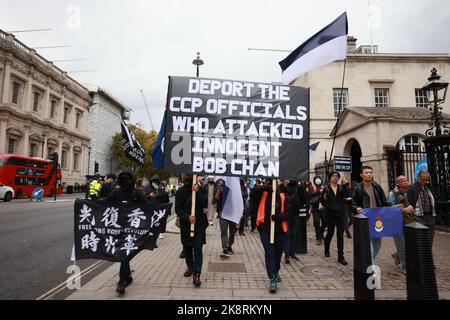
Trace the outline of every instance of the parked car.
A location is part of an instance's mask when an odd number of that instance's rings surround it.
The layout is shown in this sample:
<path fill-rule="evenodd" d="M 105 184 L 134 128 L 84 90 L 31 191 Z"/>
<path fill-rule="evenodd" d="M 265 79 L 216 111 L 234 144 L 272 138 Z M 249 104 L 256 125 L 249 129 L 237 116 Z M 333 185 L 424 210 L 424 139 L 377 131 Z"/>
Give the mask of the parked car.
<path fill-rule="evenodd" d="M 0 185 L 0 199 L 3 199 L 4 202 L 9 202 L 14 196 L 14 189 L 8 186 L 1 184 Z"/>

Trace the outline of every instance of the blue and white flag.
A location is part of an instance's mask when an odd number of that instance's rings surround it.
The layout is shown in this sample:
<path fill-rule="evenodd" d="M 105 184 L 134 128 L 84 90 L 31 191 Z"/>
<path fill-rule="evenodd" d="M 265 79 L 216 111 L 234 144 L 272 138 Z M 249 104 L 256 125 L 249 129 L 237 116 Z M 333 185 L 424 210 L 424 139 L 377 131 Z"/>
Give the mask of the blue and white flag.
<path fill-rule="evenodd" d="M 309 154 L 310 162 L 312 161 L 316 153 L 318 147 L 320 143 L 321 142 L 316 142 L 318 143 L 315 143 L 309 146 Z"/>
<path fill-rule="evenodd" d="M 423 158 L 415 165 L 414 174 L 413 180 L 416 181 L 418 177 L 419 172 L 422 170 L 428 170 L 427 157 L 426 155 L 424 158 Z"/>
<path fill-rule="evenodd" d="M 233 222 L 239 224 L 241 218 L 243 214 L 244 207 L 242 193 L 240 183 L 240 179 L 237 177 L 220 177 L 225 183 L 222 193 L 222 207 L 221 216 L 222 218 Z"/>
<path fill-rule="evenodd" d="M 164 113 L 162 122 L 160 130 L 153 150 L 152 151 L 152 157 L 153 167 L 156 168 L 163 168 L 164 156 L 164 142 L 166 127 L 166 110 Z"/>
<path fill-rule="evenodd" d="M 401 208 L 397 206 L 391 207 L 385 207 L 366 209 L 363 210 L 363 214 L 368 217 L 369 221 L 369 234 L 370 238 L 379 238 L 386 237 L 399 236 L 403 234 L 403 223 L 402 212 Z"/>
<path fill-rule="evenodd" d="M 314 69 L 337 60 L 342 60 L 346 59 L 347 53 L 347 44 L 348 24 L 346 11 L 331 23 L 302 44 L 287 57 L 279 63 L 283 72 L 282 75 L 282 83 L 287 85 L 303 74 L 308 72 Z"/>

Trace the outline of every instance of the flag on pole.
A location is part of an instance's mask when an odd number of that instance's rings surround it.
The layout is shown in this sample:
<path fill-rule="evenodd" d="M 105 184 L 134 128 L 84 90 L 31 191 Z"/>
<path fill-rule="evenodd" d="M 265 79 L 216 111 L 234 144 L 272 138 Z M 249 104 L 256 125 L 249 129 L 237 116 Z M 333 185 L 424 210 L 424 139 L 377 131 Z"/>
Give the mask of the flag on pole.
<path fill-rule="evenodd" d="M 369 234 L 370 238 L 378 238 L 395 236 L 399 236 L 403 234 L 403 223 L 402 212 L 401 208 L 397 206 L 391 207 L 383 207 L 367 209 L 363 209 L 363 214 L 368 217 L 369 221 Z"/>
<path fill-rule="evenodd" d="M 241 218 L 243 214 L 244 207 L 242 193 L 240 183 L 240 179 L 237 177 L 222 177 L 225 183 L 222 193 L 222 207 L 221 216 L 222 218 L 233 222 L 239 224 Z"/>
<path fill-rule="evenodd" d="M 132 131 L 128 127 L 123 118 L 121 122 L 122 134 L 122 139 L 125 153 L 127 158 L 135 162 L 136 162 L 142 166 L 144 165 L 144 158 L 145 154 L 144 150 L 137 139 Z"/>
<path fill-rule="evenodd" d="M 282 70 L 282 83 L 287 85 L 303 74 L 308 72 L 314 69 L 337 60 L 342 60 L 346 59 L 347 53 L 347 44 L 348 24 L 346 11 L 331 23 L 302 44 L 287 57 L 279 63 Z"/>
<path fill-rule="evenodd" d="M 164 143 L 166 124 L 166 112 L 165 110 L 163 117 L 160 130 L 154 147 L 152 152 L 153 166 L 155 168 L 163 168 L 164 156 Z"/>
<path fill-rule="evenodd" d="M 315 143 L 309 146 L 309 156 L 311 162 L 314 157 L 316 153 L 318 147 L 320 143 L 321 142 L 316 142 L 318 143 Z"/>

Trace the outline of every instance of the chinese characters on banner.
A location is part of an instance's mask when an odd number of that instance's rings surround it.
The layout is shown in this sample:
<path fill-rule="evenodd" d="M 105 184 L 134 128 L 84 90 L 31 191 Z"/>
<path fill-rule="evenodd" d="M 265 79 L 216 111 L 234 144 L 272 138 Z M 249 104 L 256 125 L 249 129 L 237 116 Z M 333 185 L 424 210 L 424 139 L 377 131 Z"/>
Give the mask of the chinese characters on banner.
<path fill-rule="evenodd" d="M 98 259 L 119 262 L 143 249 L 148 249 L 152 250 L 155 246 L 159 234 L 166 222 L 168 213 L 172 204 L 156 204 L 148 202 L 137 204 L 133 203 L 125 204 L 118 202 L 96 202 L 88 200 L 78 200 L 75 201 L 74 214 L 74 221 L 75 247 L 76 259 Z"/>
<path fill-rule="evenodd" d="M 181 77 L 169 77 L 169 87 L 166 117 L 166 132 L 164 146 L 164 170 L 170 172 L 192 173 L 203 175 L 264 177 L 299 180 L 308 178 L 309 166 L 309 89 L 300 87 L 239 81 Z"/>

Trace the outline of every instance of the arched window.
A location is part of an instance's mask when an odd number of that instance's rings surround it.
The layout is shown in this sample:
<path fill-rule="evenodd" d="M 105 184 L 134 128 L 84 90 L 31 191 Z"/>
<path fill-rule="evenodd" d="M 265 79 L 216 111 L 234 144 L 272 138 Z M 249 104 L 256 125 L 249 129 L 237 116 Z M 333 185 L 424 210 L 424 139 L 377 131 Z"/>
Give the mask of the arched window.
<path fill-rule="evenodd" d="M 417 135 L 407 135 L 400 140 L 399 143 L 398 147 L 406 152 L 411 153 L 423 152 L 424 150 L 423 138 L 421 136 Z"/>

